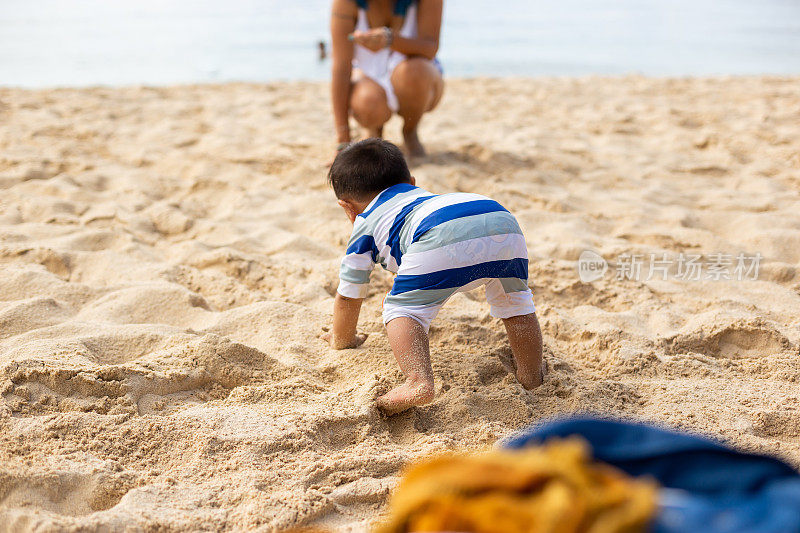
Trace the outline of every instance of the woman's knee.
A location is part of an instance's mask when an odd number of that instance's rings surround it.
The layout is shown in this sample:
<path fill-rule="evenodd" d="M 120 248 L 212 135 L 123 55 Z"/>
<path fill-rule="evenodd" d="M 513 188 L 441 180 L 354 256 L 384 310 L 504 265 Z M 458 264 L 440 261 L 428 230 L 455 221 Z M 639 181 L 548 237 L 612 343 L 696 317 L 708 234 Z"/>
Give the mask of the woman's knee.
<path fill-rule="evenodd" d="M 413 93 L 418 94 L 424 91 L 429 91 L 434 87 L 437 80 L 438 72 L 431 61 L 421 58 L 409 58 L 400 63 L 395 69 L 392 75 L 392 82 L 396 92 L 400 95 L 402 93 Z"/>
<path fill-rule="evenodd" d="M 351 96 L 350 107 L 356 120 L 366 127 L 377 127 L 388 121 L 391 117 L 391 110 L 389 109 L 385 93 L 381 87 L 374 83 L 365 83 L 359 82 L 354 87 Z"/>

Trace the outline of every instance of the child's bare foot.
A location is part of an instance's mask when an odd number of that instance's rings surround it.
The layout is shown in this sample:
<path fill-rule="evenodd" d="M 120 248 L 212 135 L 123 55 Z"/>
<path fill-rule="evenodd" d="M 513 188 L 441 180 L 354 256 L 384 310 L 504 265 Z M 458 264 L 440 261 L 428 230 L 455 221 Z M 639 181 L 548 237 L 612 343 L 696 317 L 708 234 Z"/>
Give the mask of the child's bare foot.
<path fill-rule="evenodd" d="M 390 415 L 401 412 L 412 407 L 429 403 L 434 398 L 434 387 L 432 382 L 407 380 L 403 385 L 398 386 L 376 400 L 377 406 L 386 413 Z"/>
<path fill-rule="evenodd" d="M 424 147 L 420 141 L 416 129 L 408 131 L 403 131 L 405 147 L 410 157 L 424 157 L 426 154 Z"/>
<path fill-rule="evenodd" d="M 535 313 L 532 313 L 503 319 L 512 351 L 516 370 L 516 376 L 518 380 L 526 389 L 531 390 L 542 384 L 545 370 L 545 365 L 542 355 L 542 341 L 540 328 Z"/>
<path fill-rule="evenodd" d="M 518 373 L 516 377 L 519 382 L 525 389 L 530 390 L 534 389 L 540 386 L 543 382 L 543 377 L 541 374 L 532 376 L 528 376 L 522 375 Z"/>
<path fill-rule="evenodd" d="M 396 359 L 401 369 L 407 378 L 404 384 L 390 391 L 377 399 L 377 406 L 388 414 L 394 414 L 417 405 L 422 405 L 432 401 L 434 394 L 434 379 L 430 360 L 428 336 L 422 324 L 412 317 L 402 316 L 393 319 L 386 324 L 388 338 Z"/>
<path fill-rule="evenodd" d="M 516 374 L 517 380 L 522 384 L 525 389 L 530 390 L 537 388 L 542 384 L 547 373 L 547 367 L 544 358 L 542 358 L 540 370 L 538 374 L 524 374 L 518 371 Z"/>

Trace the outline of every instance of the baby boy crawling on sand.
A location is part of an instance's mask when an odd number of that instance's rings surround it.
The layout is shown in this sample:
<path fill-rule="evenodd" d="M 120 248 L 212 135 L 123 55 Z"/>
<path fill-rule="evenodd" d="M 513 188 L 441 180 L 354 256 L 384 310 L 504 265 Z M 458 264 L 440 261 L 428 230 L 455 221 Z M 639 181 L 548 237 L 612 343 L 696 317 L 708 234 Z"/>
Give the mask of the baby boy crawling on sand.
<path fill-rule="evenodd" d="M 524 387 L 531 389 L 542 383 L 542 341 L 531 292 L 527 285 L 528 257 L 524 236 L 514 217 L 496 201 L 477 194 L 457 193 L 434 195 L 416 186 L 400 150 L 391 143 L 378 139 L 368 139 L 352 145 L 339 153 L 330 169 L 328 177 L 339 202 L 354 226 L 340 270 L 340 281 L 334 305 L 332 332 L 324 337 L 336 349 L 352 348 L 364 343 L 366 335 L 356 333 L 357 321 L 373 267 L 377 263 L 396 275 L 393 286 L 383 301 L 383 319 L 394 355 L 406 378 L 406 382 L 377 399 L 378 406 L 386 412 L 393 413 L 430 402 L 435 394 L 427 333 L 431 322 L 447 299 L 455 293 L 471 290 L 484 285 L 492 316 L 503 319 L 516 366 L 516 377 Z"/>

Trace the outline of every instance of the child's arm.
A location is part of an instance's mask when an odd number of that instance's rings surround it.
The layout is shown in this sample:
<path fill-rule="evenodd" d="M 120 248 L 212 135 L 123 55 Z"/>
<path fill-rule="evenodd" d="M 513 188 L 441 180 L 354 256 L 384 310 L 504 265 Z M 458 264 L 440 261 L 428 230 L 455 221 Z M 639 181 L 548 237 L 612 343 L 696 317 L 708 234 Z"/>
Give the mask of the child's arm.
<path fill-rule="evenodd" d="M 361 345 L 367 338 L 367 334 L 358 334 L 356 331 L 358 319 L 363 298 L 349 298 L 337 293 L 335 297 L 333 317 L 333 328 L 330 334 L 323 336 L 324 339 L 329 341 L 332 347 L 336 350 L 350 348 L 354 348 Z"/>
<path fill-rule="evenodd" d="M 354 226 L 345 255 L 342 260 L 339 273 L 339 284 L 334 300 L 333 323 L 332 331 L 322 337 L 335 349 L 353 348 L 362 345 L 368 335 L 355 333 L 361 306 L 368 289 L 370 275 L 375 265 L 376 251 L 374 239 L 364 226 L 364 218 L 358 218 L 358 214 L 363 211 L 363 206 L 354 207 L 351 202 L 339 199 L 339 203 Z"/>

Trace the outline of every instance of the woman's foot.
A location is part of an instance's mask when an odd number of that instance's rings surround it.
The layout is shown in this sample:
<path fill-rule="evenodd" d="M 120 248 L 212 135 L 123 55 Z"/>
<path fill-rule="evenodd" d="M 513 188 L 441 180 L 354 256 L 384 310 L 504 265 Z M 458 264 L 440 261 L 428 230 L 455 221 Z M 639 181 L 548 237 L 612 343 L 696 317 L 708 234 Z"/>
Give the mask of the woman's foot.
<path fill-rule="evenodd" d="M 410 157 L 424 157 L 426 154 L 424 147 L 420 141 L 416 129 L 408 131 L 403 130 L 403 134 L 406 151 Z"/>
<path fill-rule="evenodd" d="M 409 157 L 422 157 L 426 155 L 425 150 L 417 135 L 417 129 L 423 115 L 436 107 L 442 96 L 444 84 L 441 73 L 432 61 L 419 57 L 412 57 L 405 60 L 395 67 L 391 77 L 391 81 L 398 101 L 398 108 L 397 112 L 403 120 L 403 134 L 406 150 Z"/>
<path fill-rule="evenodd" d="M 434 387 L 432 382 L 424 381 L 413 381 L 409 379 L 402 385 L 398 386 L 376 400 L 377 406 L 387 414 L 391 415 L 408 409 L 412 407 L 429 403 L 434 398 Z"/>

